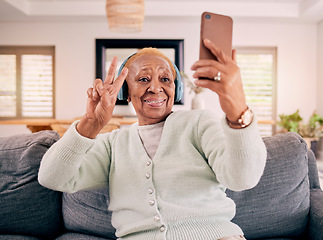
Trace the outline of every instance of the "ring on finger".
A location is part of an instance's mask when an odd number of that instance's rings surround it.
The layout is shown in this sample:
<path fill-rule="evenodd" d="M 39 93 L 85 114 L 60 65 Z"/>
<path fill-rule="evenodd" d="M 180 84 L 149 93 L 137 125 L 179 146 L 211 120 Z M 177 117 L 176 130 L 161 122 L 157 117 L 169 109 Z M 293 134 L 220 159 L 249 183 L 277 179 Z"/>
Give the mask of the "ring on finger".
<path fill-rule="evenodd" d="M 220 82 L 221 80 L 221 73 L 220 70 L 214 78 L 214 81 Z"/>

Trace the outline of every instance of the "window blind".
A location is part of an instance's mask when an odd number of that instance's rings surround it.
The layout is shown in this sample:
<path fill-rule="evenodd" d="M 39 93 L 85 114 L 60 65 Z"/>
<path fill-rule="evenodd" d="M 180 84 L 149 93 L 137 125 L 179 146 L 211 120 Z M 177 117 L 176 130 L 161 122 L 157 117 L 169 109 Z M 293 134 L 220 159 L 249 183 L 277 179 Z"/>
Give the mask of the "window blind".
<path fill-rule="evenodd" d="M 272 136 L 276 128 L 273 124 L 276 115 L 275 98 L 275 90 L 276 48 L 238 48 L 237 61 L 240 68 L 247 103 L 257 115 L 259 121 L 264 123 L 260 123 L 259 126 L 260 131 L 263 136 Z"/>
<path fill-rule="evenodd" d="M 0 117 L 14 117 L 16 114 L 16 56 L 12 54 L 0 54 Z"/>
<path fill-rule="evenodd" d="M 0 118 L 49 118 L 54 117 L 54 47 L 34 47 L 0 46 Z"/>
<path fill-rule="evenodd" d="M 53 110 L 53 70 L 52 65 L 53 63 L 51 55 L 22 55 L 22 59 L 21 72 L 22 76 L 21 80 L 22 104 L 22 117 L 51 117 Z"/>

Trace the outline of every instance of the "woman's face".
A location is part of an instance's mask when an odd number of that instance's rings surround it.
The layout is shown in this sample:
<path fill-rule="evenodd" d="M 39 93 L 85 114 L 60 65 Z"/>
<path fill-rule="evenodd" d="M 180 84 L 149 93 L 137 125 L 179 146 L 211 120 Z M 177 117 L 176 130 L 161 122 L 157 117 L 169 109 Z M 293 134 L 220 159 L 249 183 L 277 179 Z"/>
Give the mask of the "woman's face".
<path fill-rule="evenodd" d="M 159 56 L 140 56 L 130 64 L 127 78 L 128 90 L 128 99 L 132 102 L 138 117 L 139 125 L 147 125 L 157 123 L 162 121 L 171 113 L 174 101 L 175 89 L 174 77 L 168 62 Z"/>

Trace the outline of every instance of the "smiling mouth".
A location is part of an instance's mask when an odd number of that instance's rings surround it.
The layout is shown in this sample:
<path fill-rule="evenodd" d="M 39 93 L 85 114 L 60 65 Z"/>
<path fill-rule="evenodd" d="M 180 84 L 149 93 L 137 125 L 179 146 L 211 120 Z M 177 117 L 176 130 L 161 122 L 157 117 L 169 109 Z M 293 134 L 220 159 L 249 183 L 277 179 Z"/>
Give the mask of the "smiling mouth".
<path fill-rule="evenodd" d="M 144 102 L 154 104 L 162 103 L 163 102 L 167 100 L 165 99 L 161 100 L 144 100 Z"/>
<path fill-rule="evenodd" d="M 166 99 L 154 100 L 150 99 L 152 100 L 147 100 L 147 99 L 143 101 L 149 106 L 152 107 L 158 107 L 156 108 L 163 106 L 164 104 L 165 101 L 166 103 Z"/>

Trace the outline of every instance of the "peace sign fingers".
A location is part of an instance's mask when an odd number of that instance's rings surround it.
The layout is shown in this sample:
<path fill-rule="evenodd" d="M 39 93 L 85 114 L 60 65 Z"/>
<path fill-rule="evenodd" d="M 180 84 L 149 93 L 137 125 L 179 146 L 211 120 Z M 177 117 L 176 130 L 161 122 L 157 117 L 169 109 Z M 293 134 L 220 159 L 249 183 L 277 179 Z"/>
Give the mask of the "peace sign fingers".
<path fill-rule="evenodd" d="M 104 84 L 105 85 L 109 85 L 113 83 L 115 76 L 117 66 L 118 62 L 118 60 L 116 56 L 114 56 L 109 67 L 108 72 L 105 79 Z"/>

